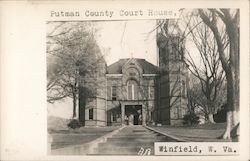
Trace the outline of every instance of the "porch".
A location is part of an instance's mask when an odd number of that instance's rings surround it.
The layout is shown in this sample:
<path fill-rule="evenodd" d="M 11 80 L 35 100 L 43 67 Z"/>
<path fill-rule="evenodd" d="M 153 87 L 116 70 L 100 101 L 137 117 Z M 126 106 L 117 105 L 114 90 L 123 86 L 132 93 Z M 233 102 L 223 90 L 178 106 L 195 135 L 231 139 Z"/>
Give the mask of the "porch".
<path fill-rule="evenodd" d="M 120 101 L 120 105 L 107 111 L 107 125 L 110 126 L 130 125 L 146 125 L 146 119 L 147 113 L 146 108 L 145 101 L 141 101 L 135 100 L 137 101 Z"/>

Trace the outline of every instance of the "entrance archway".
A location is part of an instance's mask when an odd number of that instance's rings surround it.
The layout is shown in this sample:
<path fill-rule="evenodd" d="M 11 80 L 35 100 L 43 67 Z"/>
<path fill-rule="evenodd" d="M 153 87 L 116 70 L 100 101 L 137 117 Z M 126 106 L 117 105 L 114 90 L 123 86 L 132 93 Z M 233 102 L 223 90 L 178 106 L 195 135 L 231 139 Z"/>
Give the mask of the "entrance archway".
<path fill-rule="evenodd" d="M 125 105 L 125 122 L 126 120 L 125 124 L 128 125 L 142 125 L 142 105 Z"/>

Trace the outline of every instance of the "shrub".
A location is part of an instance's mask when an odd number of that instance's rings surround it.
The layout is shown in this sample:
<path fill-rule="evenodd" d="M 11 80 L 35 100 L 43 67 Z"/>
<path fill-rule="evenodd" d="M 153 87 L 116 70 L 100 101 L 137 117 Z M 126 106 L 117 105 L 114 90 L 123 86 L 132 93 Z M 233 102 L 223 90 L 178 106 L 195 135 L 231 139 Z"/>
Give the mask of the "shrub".
<path fill-rule="evenodd" d="M 184 119 L 184 124 L 192 125 L 196 125 L 199 124 L 200 120 L 199 122 L 199 116 L 198 116 L 194 113 L 191 113 L 184 115 L 183 121 Z"/>
<path fill-rule="evenodd" d="M 221 123 L 226 122 L 227 112 L 225 108 L 221 108 L 223 109 L 217 111 L 217 114 L 214 115 L 214 121 L 217 123 Z"/>
<path fill-rule="evenodd" d="M 68 127 L 74 129 L 82 127 L 81 126 L 81 122 L 80 124 L 79 120 L 75 119 L 72 119 L 67 125 Z"/>

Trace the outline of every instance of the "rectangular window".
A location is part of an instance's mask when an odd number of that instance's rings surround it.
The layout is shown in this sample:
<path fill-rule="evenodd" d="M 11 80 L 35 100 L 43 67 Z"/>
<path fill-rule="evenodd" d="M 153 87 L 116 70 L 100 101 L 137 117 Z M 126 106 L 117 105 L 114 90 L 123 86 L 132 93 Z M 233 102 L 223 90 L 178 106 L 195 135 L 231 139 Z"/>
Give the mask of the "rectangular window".
<path fill-rule="evenodd" d="M 93 120 L 93 109 L 89 109 L 89 120 Z"/>
<path fill-rule="evenodd" d="M 113 122 L 116 122 L 117 121 L 117 117 L 116 113 L 113 113 L 112 117 L 113 115 Z"/>
<path fill-rule="evenodd" d="M 117 90 L 116 86 L 112 86 L 111 90 L 111 94 L 112 100 L 116 100 L 117 98 Z"/>
<path fill-rule="evenodd" d="M 173 110 L 173 117 L 174 119 L 178 119 L 178 107 L 175 107 Z"/>
<path fill-rule="evenodd" d="M 155 94 L 154 87 L 153 85 L 151 88 L 150 86 L 150 98 L 153 99 L 155 98 Z"/>
<path fill-rule="evenodd" d="M 151 88 L 152 87 L 148 86 L 148 99 L 151 99 Z"/>

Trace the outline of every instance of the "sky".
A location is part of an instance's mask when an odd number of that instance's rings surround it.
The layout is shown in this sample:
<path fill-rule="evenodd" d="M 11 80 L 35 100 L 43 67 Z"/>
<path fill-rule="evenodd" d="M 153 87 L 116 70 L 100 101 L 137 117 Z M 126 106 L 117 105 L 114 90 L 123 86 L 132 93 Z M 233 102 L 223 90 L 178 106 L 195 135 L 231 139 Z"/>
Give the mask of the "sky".
<path fill-rule="evenodd" d="M 156 24 L 156 20 L 139 20 L 135 21 L 106 21 L 98 22 L 98 26 L 99 30 L 97 34 L 97 39 L 101 47 L 106 49 L 108 51 L 105 58 L 107 62 L 107 66 L 117 61 L 122 58 L 132 58 L 130 57 L 139 58 L 143 58 L 152 63 L 157 65 L 157 61 L 156 54 L 157 52 L 155 32 L 154 29 Z"/>

